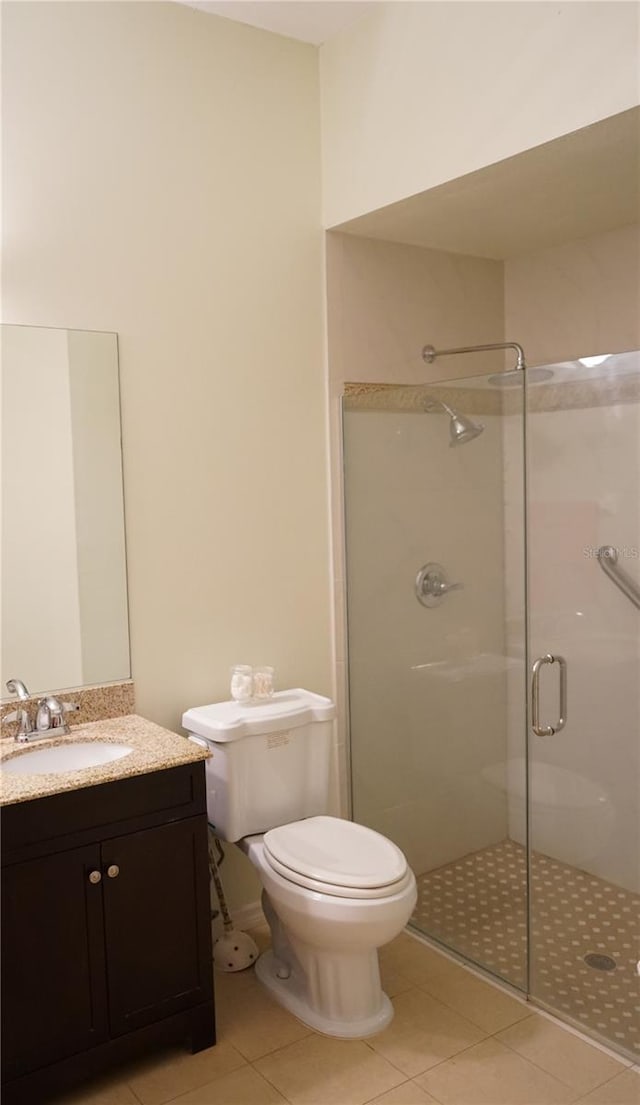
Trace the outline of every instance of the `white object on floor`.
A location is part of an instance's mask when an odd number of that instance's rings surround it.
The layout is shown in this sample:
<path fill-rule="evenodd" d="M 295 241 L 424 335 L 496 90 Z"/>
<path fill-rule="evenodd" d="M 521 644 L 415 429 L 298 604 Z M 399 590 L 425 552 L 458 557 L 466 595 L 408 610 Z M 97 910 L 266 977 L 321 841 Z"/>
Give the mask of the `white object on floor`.
<path fill-rule="evenodd" d="M 213 958 L 214 966 L 219 970 L 226 972 L 235 972 L 243 970 L 256 963 L 259 955 L 259 951 L 255 942 L 249 934 L 236 929 L 226 932 L 213 943 Z"/>

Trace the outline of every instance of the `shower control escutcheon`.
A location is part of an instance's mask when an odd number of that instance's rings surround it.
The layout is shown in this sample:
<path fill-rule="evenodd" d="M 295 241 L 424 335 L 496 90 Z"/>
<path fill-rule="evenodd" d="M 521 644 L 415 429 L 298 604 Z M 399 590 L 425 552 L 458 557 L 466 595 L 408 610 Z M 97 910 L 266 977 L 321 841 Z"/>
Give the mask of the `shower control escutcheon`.
<path fill-rule="evenodd" d="M 423 566 L 417 574 L 415 581 L 415 591 L 418 601 L 427 608 L 439 605 L 442 600 L 450 591 L 462 589 L 464 584 L 449 582 L 444 568 L 439 563 L 431 562 Z"/>

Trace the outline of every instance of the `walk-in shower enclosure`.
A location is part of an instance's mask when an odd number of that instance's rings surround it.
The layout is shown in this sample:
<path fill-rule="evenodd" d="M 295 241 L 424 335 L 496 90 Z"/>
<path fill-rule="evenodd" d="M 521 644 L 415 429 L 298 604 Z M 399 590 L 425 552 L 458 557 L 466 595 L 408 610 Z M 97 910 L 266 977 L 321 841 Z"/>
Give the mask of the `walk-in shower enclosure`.
<path fill-rule="evenodd" d="M 350 724 L 353 817 L 387 835 L 404 850 L 418 880 L 419 900 L 411 925 L 419 932 L 515 987 L 541 1005 L 638 1062 L 640 1055 L 639 907 L 640 903 L 640 354 L 634 352 L 421 386 L 347 385 L 343 406 Z M 455 441 L 455 413 L 483 430 Z"/>

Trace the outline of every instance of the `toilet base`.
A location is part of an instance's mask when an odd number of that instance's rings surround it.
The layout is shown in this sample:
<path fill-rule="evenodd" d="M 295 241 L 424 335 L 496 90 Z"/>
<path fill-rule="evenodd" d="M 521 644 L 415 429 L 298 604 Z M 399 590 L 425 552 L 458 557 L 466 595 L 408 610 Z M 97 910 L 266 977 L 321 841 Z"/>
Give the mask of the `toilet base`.
<path fill-rule="evenodd" d="M 311 1008 L 300 984 L 300 980 L 293 974 L 287 979 L 277 978 L 275 961 L 271 948 L 260 956 L 255 965 L 256 975 L 265 987 L 279 1003 L 300 1020 L 314 1030 L 329 1036 L 348 1039 L 368 1037 L 382 1031 L 392 1020 L 394 1013 L 393 1007 L 388 997 L 381 991 L 382 1005 L 375 1015 L 355 1021 L 342 1021 L 325 1016 Z"/>

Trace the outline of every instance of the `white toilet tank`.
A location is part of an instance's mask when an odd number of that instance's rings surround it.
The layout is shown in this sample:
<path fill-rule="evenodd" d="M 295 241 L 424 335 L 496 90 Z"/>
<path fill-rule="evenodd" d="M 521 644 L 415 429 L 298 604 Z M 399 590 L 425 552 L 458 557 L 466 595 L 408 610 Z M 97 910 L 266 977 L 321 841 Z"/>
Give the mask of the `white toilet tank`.
<path fill-rule="evenodd" d="M 212 754 L 205 764 L 208 817 L 220 838 L 231 842 L 291 822 L 328 812 L 330 760 L 335 707 L 331 700 L 303 689 L 279 691 L 266 701 L 245 702 L 227 701 L 193 708 L 183 713 L 182 724 L 189 735 L 207 743 Z"/>

